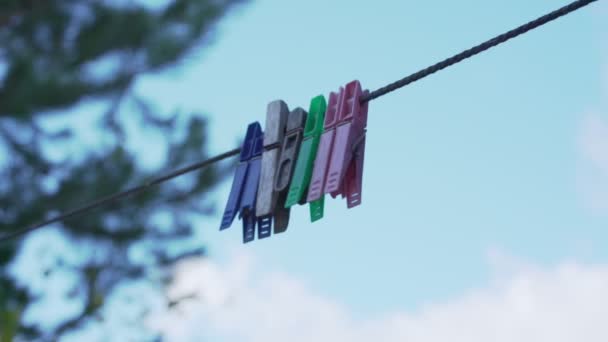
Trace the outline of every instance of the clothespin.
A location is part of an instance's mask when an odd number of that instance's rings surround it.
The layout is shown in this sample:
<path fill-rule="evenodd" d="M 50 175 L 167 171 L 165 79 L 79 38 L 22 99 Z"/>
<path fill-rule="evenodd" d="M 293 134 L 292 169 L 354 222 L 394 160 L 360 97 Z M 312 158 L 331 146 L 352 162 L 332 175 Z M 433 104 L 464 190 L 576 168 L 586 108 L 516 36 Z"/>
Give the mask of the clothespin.
<path fill-rule="evenodd" d="M 278 194 L 277 204 L 275 210 L 275 219 L 274 232 L 275 234 L 284 232 L 287 228 L 289 221 L 290 209 L 284 205 L 289 189 L 299 152 L 301 143 L 303 138 L 303 132 L 307 114 L 305 110 L 298 107 L 290 113 L 287 120 L 285 136 L 282 145 L 278 167 L 275 177 L 274 189 Z"/>
<path fill-rule="evenodd" d="M 261 176 L 258 189 L 256 209 L 256 214 L 258 217 L 258 238 L 265 238 L 271 235 L 272 222 L 277 206 L 278 192 L 274 188 L 274 183 L 280 156 L 281 145 L 283 141 L 289 110 L 287 104 L 281 100 L 277 100 L 268 104 L 267 109 L 265 133 L 264 140 L 264 150 L 262 156 L 262 161 Z M 284 217 L 280 216 L 275 219 L 275 225 L 277 219 L 282 226 Z"/>
<path fill-rule="evenodd" d="M 327 112 L 325 120 L 325 131 L 322 136 L 318 154 L 313 173 L 313 180 L 309 194 L 309 200 L 314 200 L 324 193 L 329 193 L 334 197 L 340 195 L 347 198 L 347 207 L 351 208 L 361 203 L 362 179 L 368 107 L 367 103 L 361 104 L 360 99 L 367 91 L 363 92 L 359 81 L 352 81 L 340 90 L 340 95 L 331 94 L 335 98 L 330 97 L 330 107 Z"/>
<path fill-rule="evenodd" d="M 329 96 L 329 102 L 326 111 L 324 121 L 324 130 L 321 136 L 315 160 L 307 198 L 307 202 L 312 202 L 321 199 L 325 193 L 325 184 L 335 135 L 335 131 L 338 119 L 340 101 L 343 91 L 342 87 L 338 93 L 331 92 Z"/>
<path fill-rule="evenodd" d="M 252 156 L 249 163 L 249 169 L 247 178 L 244 189 L 243 196 L 241 203 L 241 208 L 240 215 L 243 221 L 243 240 L 245 244 L 255 239 L 256 217 L 256 202 L 261 170 L 261 162 L 264 140 L 264 135 L 258 122 L 253 148 Z"/>
<path fill-rule="evenodd" d="M 260 159 L 263 141 L 263 134 L 259 122 L 254 122 L 248 126 L 247 132 L 242 146 L 238 165 L 236 170 L 220 228 L 222 230 L 230 227 L 234 219 L 238 213 L 243 222 L 243 238 L 244 242 L 252 241 L 255 230 L 255 217 L 254 208 L 260 172 Z"/>
<path fill-rule="evenodd" d="M 351 208 L 361 203 L 361 191 L 366 129 L 368 109 L 367 103 L 361 105 L 360 98 L 364 94 L 359 81 L 352 81 L 345 86 L 341 99 L 338 123 L 336 127 L 336 133 L 325 186 L 325 191 L 335 197 L 339 194 L 347 198 L 347 207 Z"/>
<path fill-rule="evenodd" d="M 298 203 L 306 202 L 306 196 L 313 172 L 313 168 L 323 128 L 323 122 L 327 105 L 324 97 L 320 95 L 311 100 L 309 112 L 304 131 L 303 138 L 292 179 L 291 185 L 286 200 L 285 207 L 288 208 Z M 311 221 L 314 222 L 323 217 L 324 199 L 322 195 L 320 198 L 314 201 L 310 202 L 310 213 Z"/>

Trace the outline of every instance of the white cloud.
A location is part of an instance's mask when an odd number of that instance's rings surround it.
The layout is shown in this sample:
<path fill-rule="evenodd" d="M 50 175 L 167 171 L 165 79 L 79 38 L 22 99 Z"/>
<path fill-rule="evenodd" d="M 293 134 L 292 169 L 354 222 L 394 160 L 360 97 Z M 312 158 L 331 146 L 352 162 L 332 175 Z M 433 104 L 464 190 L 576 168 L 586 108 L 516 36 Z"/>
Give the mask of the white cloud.
<path fill-rule="evenodd" d="M 398 341 L 419 342 L 553 341 L 608 341 L 606 322 L 608 315 L 608 266 L 586 265 L 575 263 L 564 263 L 553 268 L 545 269 L 519 263 L 508 263 L 509 273 L 495 279 L 491 286 L 468 293 L 444 302 L 428 305 L 418 310 L 386 313 L 375 317 L 355 317 L 346 306 L 317 294 L 300 281 L 289 275 L 265 273 L 247 256 L 239 256 L 228 267 L 222 268 L 208 260 L 190 260 L 178 266 L 176 282 L 169 295 L 176 297 L 196 293 L 200 299 L 183 304 L 174 312 L 160 313 L 150 320 L 150 324 L 164 332 L 169 341 L 197 341 L 205 338 L 217 341 L 262 341 L 266 342 L 285 341 Z M 492 264 L 500 264 L 502 259 L 494 256 Z M 370 288 L 369 296 L 374 296 L 374 291 Z"/>
<path fill-rule="evenodd" d="M 584 119 L 581 126 L 579 143 L 583 161 L 579 176 L 579 184 L 587 202 L 593 210 L 603 214 L 608 213 L 608 121 L 598 114 L 593 113 L 587 115 Z"/>

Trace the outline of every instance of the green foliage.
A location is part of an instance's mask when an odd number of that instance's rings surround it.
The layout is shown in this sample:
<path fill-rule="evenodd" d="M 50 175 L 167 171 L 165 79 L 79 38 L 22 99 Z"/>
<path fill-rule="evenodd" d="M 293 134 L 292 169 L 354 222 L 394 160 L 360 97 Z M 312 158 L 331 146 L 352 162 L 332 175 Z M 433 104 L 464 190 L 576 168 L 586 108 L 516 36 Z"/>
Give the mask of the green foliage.
<path fill-rule="evenodd" d="M 178 63 L 208 40 L 217 21 L 240 0 L 173 0 L 162 8 L 151 9 L 136 1 L 4 0 L 0 4 L 0 169 L 0 234 L 24 227 L 87 202 L 145 181 L 165 170 L 206 158 L 206 120 L 199 115 L 180 113 L 169 118 L 155 110 L 144 95 L 134 93 L 133 84 L 140 75 L 161 71 Z M 146 280 L 159 285 L 167 278 L 159 271 L 184 257 L 204 254 L 202 247 L 189 248 L 185 242 L 194 233 L 189 217 L 210 213 L 210 202 L 202 195 L 217 182 L 222 172 L 216 166 L 140 194 L 83 217 L 71 219 L 59 225 L 66 239 L 75 250 L 92 250 L 96 253 L 84 253 L 78 262 L 58 258 L 43 276 L 53 276 L 53 270 L 69 271 L 80 280 L 76 288 L 66 295 L 66 301 L 81 301 L 82 311 L 50 329 L 44 329 L 36 322 L 24 322 L 21 314 L 36 304 L 40 294 L 33 295 L 27 286 L 19 285 L 8 271 L 10 265 L 23 250 L 22 242 L 0 245 L 0 341 L 7 341 L 13 338 L 55 340 L 99 318 L 106 300 L 118 286 L 133 281 Z M 107 105 L 99 130 L 113 142 L 92 148 L 81 144 L 70 126 L 52 132 L 44 121 L 91 101 Z M 156 169 L 144 168 L 136 157 L 141 151 L 127 150 L 123 144 L 131 138 L 126 133 L 125 122 L 136 122 L 147 131 L 163 137 L 162 143 L 169 148 L 165 164 Z M 51 157 L 47 152 L 49 146 L 78 146 L 78 156 Z M 165 213 L 170 219 L 162 224 L 153 219 L 157 213 Z M 145 258 L 134 258 L 134 249 Z"/>

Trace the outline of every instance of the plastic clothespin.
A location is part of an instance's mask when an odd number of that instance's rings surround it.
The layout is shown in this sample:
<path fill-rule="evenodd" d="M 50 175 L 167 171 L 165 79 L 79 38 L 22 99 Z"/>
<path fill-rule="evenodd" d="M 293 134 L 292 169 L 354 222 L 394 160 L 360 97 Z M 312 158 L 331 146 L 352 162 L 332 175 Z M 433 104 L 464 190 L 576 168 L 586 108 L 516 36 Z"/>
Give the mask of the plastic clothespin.
<path fill-rule="evenodd" d="M 306 196 L 313 172 L 313 168 L 323 128 L 323 122 L 327 105 L 324 97 L 320 95 L 311 100 L 310 107 L 303 135 L 303 139 L 300 149 L 287 198 L 285 207 L 288 208 L 298 203 L 302 204 L 306 202 Z M 320 198 L 314 201 L 310 202 L 310 211 L 311 221 L 314 222 L 323 217 L 324 199 L 324 195 Z"/>
<path fill-rule="evenodd" d="M 324 130 L 320 139 L 309 188 L 307 198 L 307 202 L 312 202 L 323 198 L 325 191 L 325 186 L 334 139 L 336 127 L 339 118 L 338 113 L 343 91 L 342 87 L 338 93 L 331 92 L 329 96 L 329 102 L 326 111 L 324 121 Z M 317 216 L 317 213 L 310 213 Z"/>
<path fill-rule="evenodd" d="M 252 212 L 252 191 L 254 202 L 259 179 L 260 167 L 259 158 L 262 146 L 263 135 L 260 124 L 257 121 L 248 126 L 246 135 L 242 146 L 238 165 L 236 170 L 220 228 L 222 230 L 230 227 L 238 212 L 243 221 L 243 232 L 244 242 L 251 241 L 251 231 L 255 231 L 255 217 Z"/>
<path fill-rule="evenodd" d="M 249 169 L 242 197 L 240 215 L 243 221 L 243 240 L 245 244 L 255 239 L 256 217 L 256 202 L 259 182 L 261 173 L 262 155 L 264 140 L 264 135 L 258 122 L 254 141 L 252 155 L 249 164 Z"/>
<path fill-rule="evenodd" d="M 277 205 L 278 193 L 274 188 L 274 182 L 279 162 L 281 146 L 284 137 L 289 111 L 287 104 L 281 100 L 277 100 L 268 104 L 267 108 L 266 123 L 266 127 L 264 139 L 264 148 L 262 156 L 262 160 L 261 175 L 258 189 L 256 209 L 256 215 L 258 218 L 258 238 L 262 239 L 271 236 L 272 223 Z"/>
<path fill-rule="evenodd" d="M 325 130 L 321 138 L 308 197 L 308 202 L 319 198 L 325 193 L 329 193 L 334 197 L 341 195 L 347 198 L 347 207 L 351 208 L 361 204 L 362 179 L 368 106 L 360 103 L 360 97 L 368 91 L 363 92 L 359 81 L 352 81 L 340 90 L 339 95 L 331 92 L 330 100 L 325 119 Z"/>
<path fill-rule="evenodd" d="M 324 191 L 335 197 L 340 194 L 347 199 L 347 207 L 351 208 L 361 204 L 362 177 L 364 158 L 365 142 L 368 108 L 367 103 L 361 104 L 359 99 L 368 91 L 363 91 L 359 82 L 355 80 L 347 84 L 342 92 L 338 122 L 336 128 L 333 146 L 329 163 Z"/>
<path fill-rule="evenodd" d="M 303 132 L 307 114 L 305 110 L 298 107 L 290 113 L 287 120 L 285 136 L 282 144 L 279 162 L 277 172 L 275 176 L 274 190 L 278 193 L 278 198 L 275 210 L 275 217 L 274 234 L 285 232 L 289 224 L 290 209 L 283 205 L 286 200 L 303 137 Z"/>

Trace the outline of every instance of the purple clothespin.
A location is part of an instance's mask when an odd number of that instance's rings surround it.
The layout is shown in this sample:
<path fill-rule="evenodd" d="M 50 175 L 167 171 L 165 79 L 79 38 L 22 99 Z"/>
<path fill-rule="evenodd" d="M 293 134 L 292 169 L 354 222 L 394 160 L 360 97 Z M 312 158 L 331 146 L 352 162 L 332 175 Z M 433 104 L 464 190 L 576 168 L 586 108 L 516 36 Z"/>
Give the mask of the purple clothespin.
<path fill-rule="evenodd" d="M 255 204 L 260 173 L 261 158 L 261 154 L 263 146 L 263 133 L 260 125 L 257 121 L 248 126 L 246 136 L 241 151 L 238 165 L 234 177 L 232 186 L 225 210 L 220 230 L 222 230 L 230 227 L 237 213 L 243 222 L 243 238 L 244 242 L 248 242 L 254 239 L 256 222 L 255 211 Z"/>

